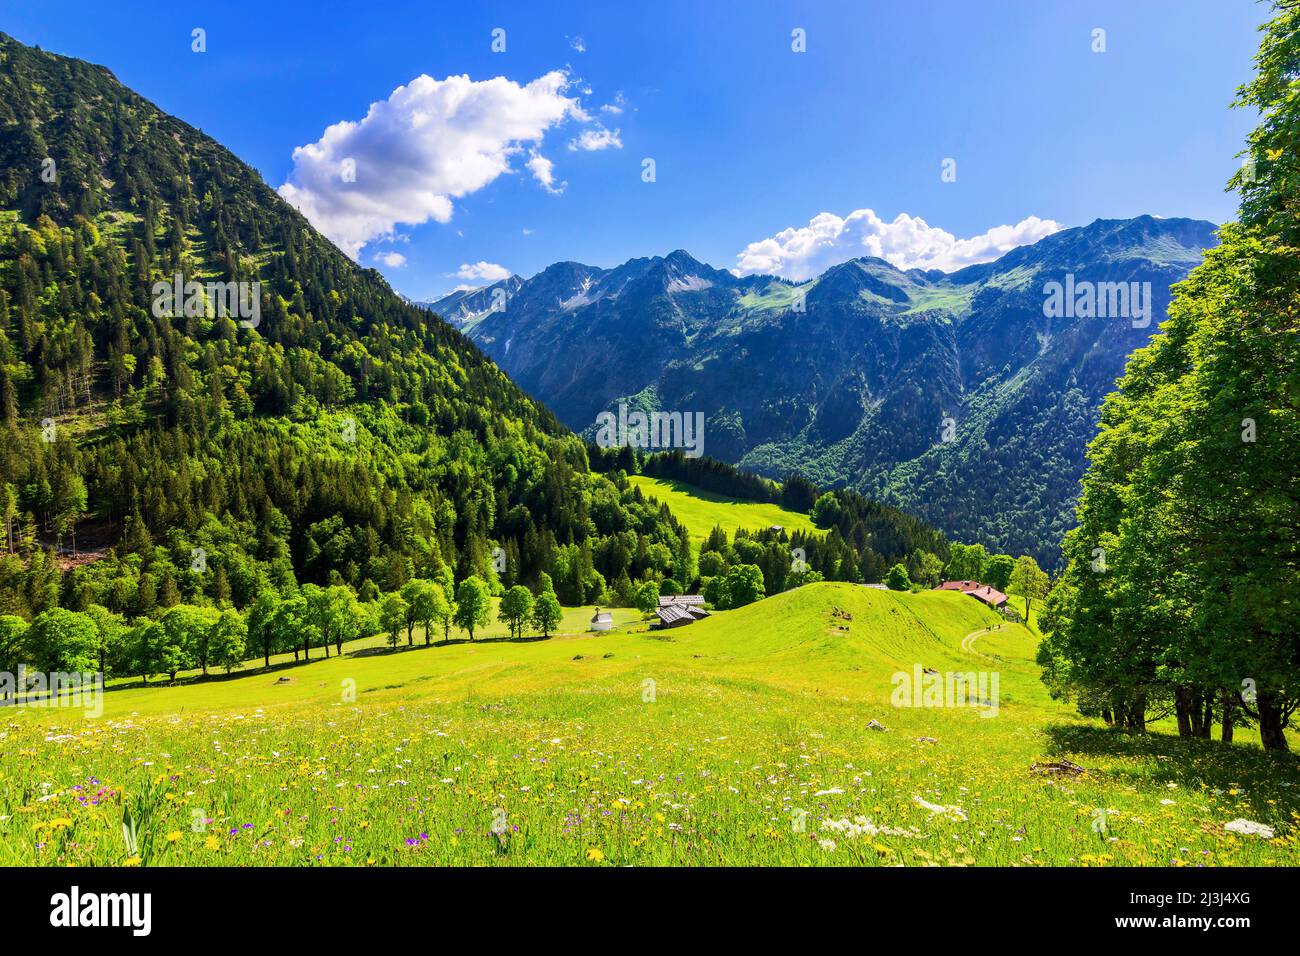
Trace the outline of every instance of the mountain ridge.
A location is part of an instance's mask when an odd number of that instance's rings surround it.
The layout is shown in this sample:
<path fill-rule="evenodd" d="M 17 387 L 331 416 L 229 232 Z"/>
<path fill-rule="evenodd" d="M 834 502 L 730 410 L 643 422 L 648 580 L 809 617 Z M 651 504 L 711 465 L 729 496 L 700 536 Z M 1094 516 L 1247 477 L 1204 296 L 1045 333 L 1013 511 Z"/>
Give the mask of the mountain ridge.
<path fill-rule="evenodd" d="M 710 435 L 704 452 L 774 478 L 797 472 L 826 487 L 850 487 L 916 513 L 951 535 L 1054 563 L 1083 468 L 1083 448 L 1094 427 L 1101 399 L 1121 372 L 1126 356 L 1158 329 L 1170 290 L 1215 242 L 1212 222 L 1145 215 L 1073 226 L 993 260 L 949 272 L 901 268 L 867 255 L 840 262 L 802 283 L 766 275 L 738 276 L 700 262 L 681 249 L 604 269 L 579 263 L 554 264 L 528 279 L 512 275 L 495 310 L 453 312 L 453 320 L 523 387 L 577 432 L 592 437 L 596 415 L 624 403 L 643 409 L 703 411 Z M 1120 320 L 1046 316 L 1044 284 L 1067 279 L 1084 283 L 1150 283 L 1150 324 L 1137 329 Z M 1023 445 L 1008 416 L 1045 447 L 1023 468 L 997 462 L 1003 481 L 988 509 L 972 502 L 984 488 L 972 474 L 982 459 Z M 1017 533 L 1001 516 L 1009 510 L 1033 528 Z M 954 440 L 935 450 L 948 418 L 955 424 Z M 1014 503 L 1018 485 L 1033 484 L 1032 500 Z M 429 305 L 435 313 L 449 305 L 445 298 Z"/>
<path fill-rule="evenodd" d="M 795 287 L 813 283 L 841 267 L 853 264 L 871 265 L 877 264 L 914 279 L 931 282 L 972 278 L 987 273 L 990 267 L 1013 262 L 1017 253 L 1041 247 L 1052 239 L 1066 234 L 1112 226 L 1130 226 L 1146 221 L 1218 228 L 1213 222 L 1187 217 L 1162 217 L 1151 214 L 1140 214 L 1134 217 L 1118 219 L 1097 218 L 1085 225 L 1067 227 L 1033 243 L 1015 247 L 993 260 L 967 265 L 948 271 L 939 268 L 899 267 L 882 257 L 866 255 L 850 258 L 829 266 L 816 276 L 803 280 L 795 280 L 772 273 L 747 273 L 742 276 L 695 258 L 688 250 L 679 247 L 665 254 L 632 258 L 616 265 L 605 267 L 573 260 L 556 260 L 528 278 L 518 273 L 482 286 L 465 287 L 432 299 L 410 300 L 417 305 L 443 315 L 447 303 L 503 286 L 518 286 L 532 281 L 557 268 L 567 267 L 591 273 L 611 273 L 637 264 L 663 262 L 676 258 L 683 259 L 711 272 L 723 273 L 735 280 L 763 280 L 779 282 Z"/>

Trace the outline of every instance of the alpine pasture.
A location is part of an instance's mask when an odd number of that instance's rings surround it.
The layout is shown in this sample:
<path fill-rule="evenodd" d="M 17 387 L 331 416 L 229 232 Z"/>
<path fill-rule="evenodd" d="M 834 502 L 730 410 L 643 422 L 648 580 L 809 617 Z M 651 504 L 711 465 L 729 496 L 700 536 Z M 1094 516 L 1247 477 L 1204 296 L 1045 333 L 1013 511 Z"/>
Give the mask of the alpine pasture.
<path fill-rule="evenodd" d="M 1297 865 L 1300 773 L 1291 754 L 1266 754 L 1251 744 L 1118 734 L 1048 698 L 1033 660 L 1038 637 L 958 593 L 889 593 L 840 582 L 801 587 L 671 632 L 652 632 L 623 614 L 614 633 L 516 641 L 498 639 L 389 649 L 376 641 L 360 642 L 328 660 L 248 668 L 228 676 L 146 687 L 134 682 L 109 689 L 98 720 L 69 708 L 6 707 L 0 738 L 0 863 L 82 865 L 1171 865 Z M 892 675 L 916 670 L 998 672 L 998 708 L 892 706 Z M 1271 828 L 1272 836 L 1242 831 L 1241 819 Z"/>
<path fill-rule="evenodd" d="M 628 481 L 646 496 L 667 504 L 674 514 L 687 528 L 694 544 L 698 546 L 715 526 L 720 526 L 730 535 L 741 529 L 753 531 L 776 525 L 782 526 L 787 532 L 821 533 L 806 514 L 788 509 L 779 504 L 757 502 L 711 493 L 684 483 L 640 475 L 628 475 Z"/>

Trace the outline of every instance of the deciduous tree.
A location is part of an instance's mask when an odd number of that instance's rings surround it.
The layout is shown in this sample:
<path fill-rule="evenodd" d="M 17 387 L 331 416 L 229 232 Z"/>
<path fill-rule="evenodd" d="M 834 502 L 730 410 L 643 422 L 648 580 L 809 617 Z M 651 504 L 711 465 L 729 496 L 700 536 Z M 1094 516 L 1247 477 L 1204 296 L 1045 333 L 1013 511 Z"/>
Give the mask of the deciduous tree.
<path fill-rule="evenodd" d="M 472 642 L 476 628 L 486 626 L 490 621 L 490 604 L 487 584 L 476 575 L 471 575 L 461 582 L 456 593 L 456 608 L 453 620 L 456 625 L 467 632 Z"/>

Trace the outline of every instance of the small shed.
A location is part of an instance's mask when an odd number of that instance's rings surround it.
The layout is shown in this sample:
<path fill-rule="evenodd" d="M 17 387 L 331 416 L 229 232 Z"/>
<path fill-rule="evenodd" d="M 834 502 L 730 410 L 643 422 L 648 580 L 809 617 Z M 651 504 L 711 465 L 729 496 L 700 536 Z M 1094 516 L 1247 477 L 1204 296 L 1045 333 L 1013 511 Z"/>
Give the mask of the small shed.
<path fill-rule="evenodd" d="M 704 599 L 702 595 L 661 595 L 656 613 L 657 621 L 651 625 L 651 629 L 661 629 L 685 625 L 709 616 L 709 612 L 704 607 Z"/>
<path fill-rule="evenodd" d="M 590 630 L 600 632 L 610 631 L 613 626 L 613 619 L 611 614 L 606 611 L 602 612 L 600 608 L 596 608 L 595 613 L 592 618 Z"/>
<path fill-rule="evenodd" d="M 659 607 L 655 612 L 658 620 L 650 627 L 655 630 L 681 626 L 693 623 L 696 618 L 686 606 L 669 604 Z"/>

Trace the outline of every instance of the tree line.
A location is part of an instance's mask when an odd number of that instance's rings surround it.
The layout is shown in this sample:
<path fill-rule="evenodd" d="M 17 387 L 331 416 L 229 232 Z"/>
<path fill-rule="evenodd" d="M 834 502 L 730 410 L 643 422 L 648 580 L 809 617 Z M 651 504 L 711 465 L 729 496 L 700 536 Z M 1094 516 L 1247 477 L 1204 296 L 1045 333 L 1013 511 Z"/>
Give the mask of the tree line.
<path fill-rule="evenodd" d="M 362 602 L 348 585 L 290 587 L 283 591 L 268 587 L 242 612 L 230 606 L 179 604 L 154 617 L 129 618 L 96 604 L 80 612 L 57 607 L 41 612 L 30 622 L 16 615 L 0 615 L 0 671 L 16 675 L 20 666 L 42 673 L 102 673 L 106 678 L 138 676 L 144 684 L 161 675 L 174 682 L 181 671 L 198 670 L 205 677 L 214 669 L 230 670 L 259 659 L 269 669 L 272 656 L 292 653 L 295 662 L 310 662 L 313 652 L 325 658 L 342 654 L 346 642 L 382 633 L 395 649 L 403 636 L 412 647 L 416 628 L 422 628 L 426 646 L 440 634 L 443 644 L 450 641 L 453 626 L 467 632 L 469 640 L 491 621 L 492 588 L 486 580 L 472 575 L 455 585 L 449 569 L 444 569 L 435 579 L 412 579 L 399 590 Z M 548 575 L 541 576 L 537 594 L 518 584 L 502 592 L 497 618 L 518 638 L 530 627 L 546 638 L 561 624 L 563 611 Z"/>

